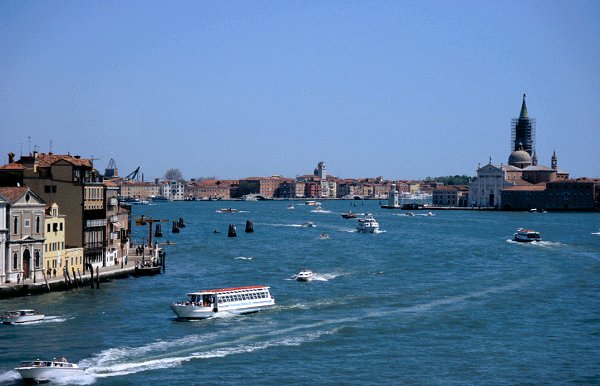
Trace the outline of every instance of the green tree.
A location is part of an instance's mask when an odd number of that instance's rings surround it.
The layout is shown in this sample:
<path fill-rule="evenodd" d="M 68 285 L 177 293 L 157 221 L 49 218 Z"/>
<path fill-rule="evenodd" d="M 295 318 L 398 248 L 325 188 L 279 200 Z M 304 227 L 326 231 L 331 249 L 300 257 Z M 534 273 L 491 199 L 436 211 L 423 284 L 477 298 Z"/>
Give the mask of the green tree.
<path fill-rule="evenodd" d="M 164 175 L 164 179 L 169 180 L 183 181 L 183 176 L 180 170 L 176 168 L 171 168 L 166 171 Z"/>

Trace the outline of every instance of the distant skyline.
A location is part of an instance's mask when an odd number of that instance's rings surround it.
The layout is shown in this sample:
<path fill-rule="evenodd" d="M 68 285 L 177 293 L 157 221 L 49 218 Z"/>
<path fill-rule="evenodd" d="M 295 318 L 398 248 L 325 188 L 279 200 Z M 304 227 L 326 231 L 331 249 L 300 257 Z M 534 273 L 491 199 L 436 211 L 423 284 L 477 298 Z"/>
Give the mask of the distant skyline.
<path fill-rule="evenodd" d="M 600 177 L 600 1 L 408 1 L 328 2 L 68 1 L 0 1 L 0 165 L 7 163 L 7 153 L 26 154 L 36 146 L 43 152 L 65 153 L 96 158 L 94 165 L 102 173 L 112 157 L 123 177 L 139 167 L 147 180 L 162 176 L 170 168 L 179 168 L 186 179 L 212 175 L 222 179 L 277 175 L 289 177 L 311 173 L 319 161 L 325 161 L 329 175 L 345 178 L 382 176 L 387 179 L 416 179 L 446 175 L 475 175 L 478 163 L 506 163 L 511 150 L 510 135 L 511 119 L 518 117 L 524 92 L 530 117 L 537 120 L 536 147 L 539 164 L 549 166 L 553 150 L 557 152 L 558 166 L 576 177 Z"/>

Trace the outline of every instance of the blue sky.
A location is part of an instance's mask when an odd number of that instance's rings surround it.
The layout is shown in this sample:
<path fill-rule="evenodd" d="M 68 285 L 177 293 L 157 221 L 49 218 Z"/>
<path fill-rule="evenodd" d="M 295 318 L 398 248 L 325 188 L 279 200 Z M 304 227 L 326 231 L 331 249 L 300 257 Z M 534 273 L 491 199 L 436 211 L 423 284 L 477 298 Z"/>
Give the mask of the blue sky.
<path fill-rule="evenodd" d="M 557 153 L 559 166 L 574 176 L 600 177 L 600 2 L 592 1 L 189 1 L 0 1 L 0 165 L 6 162 L 7 152 L 26 153 L 36 144 L 41 152 L 53 151 L 97 158 L 94 165 L 102 171 L 113 157 L 122 176 L 140 166 L 146 178 L 162 177 L 168 168 L 177 167 L 186 178 L 216 175 L 219 179 L 278 174 L 291 177 L 312 172 L 318 161 L 325 161 L 330 174 L 351 178 L 381 176 L 390 179 L 462 174 L 474 175 L 478 163 L 507 162 L 510 151 L 510 119 L 518 117 L 523 93 L 527 93 L 528 113 L 537 120 L 537 151 L 540 164 L 549 165 L 553 149 Z"/>

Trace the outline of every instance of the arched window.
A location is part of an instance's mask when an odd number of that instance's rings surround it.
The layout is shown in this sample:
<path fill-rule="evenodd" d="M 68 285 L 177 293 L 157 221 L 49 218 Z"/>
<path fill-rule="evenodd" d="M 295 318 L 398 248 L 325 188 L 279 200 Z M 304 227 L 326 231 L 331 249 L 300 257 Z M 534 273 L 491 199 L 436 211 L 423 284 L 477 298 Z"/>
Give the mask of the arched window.
<path fill-rule="evenodd" d="M 15 216 L 13 220 L 13 233 L 14 235 L 18 234 L 18 217 Z"/>
<path fill-rule="evenodd" d="M 35 267 L 38 268 L 40 267 L 40 255 L 38 250 L 37 249 L 34 253 L 35 259 Z"/>
<path fill-rule="evenodd" d="M 16 271 L 18 268 L 18 254 L 15 252 L 13 256 L 13 271 Z"/>
<path fill-rule="evenodd" d="M 40 218 L 38 215 L 36 218 L 36 233 L 40 233 Z"/>

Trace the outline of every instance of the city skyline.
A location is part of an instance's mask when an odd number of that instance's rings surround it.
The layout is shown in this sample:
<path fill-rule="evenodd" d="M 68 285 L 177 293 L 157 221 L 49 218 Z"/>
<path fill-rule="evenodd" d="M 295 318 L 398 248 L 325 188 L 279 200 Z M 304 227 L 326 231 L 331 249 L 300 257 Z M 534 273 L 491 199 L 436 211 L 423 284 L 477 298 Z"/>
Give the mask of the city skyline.
<path fill-rule="evenodd" d="M 326 161 L 329 174 L 342 178 L 382 176 L 386 179 L 417 179 L 448 175 L 475 175 L 478 163 L 507 163 L 510 152 L 511 120 L 519 116 L 522 94 L 527 94 L 528 113 L 537 122 L 536 153 L 540 164 L 549 164 L 554 150 L 560 167 L 575 177 L 600 176 L 600 121 L 598 80 L 600 72 L 600 4 L 583 1 L 571 3 L 533 1 L 524 3 L 415 2 L 343 3 L 197 3 L 193 2 L 111 3 L 93 1 L 82 3 L 50 2 L 0 2 L 0 45 L 2 49 L 0 81 L 0 164 L 7 163 L 7 153 L 26 154 L 36 146 L 40 152 L 68 153 L 97 158 L 93 165 L 102 172 L 113 157 L 122 176 L 140 167 L 147 180 L 163 176 L 167 169 L 179 168 L 186 179 L 215 175 L 221 179 L 277 175 L 289 177 L 311 173 L 318 161 Z"/>

